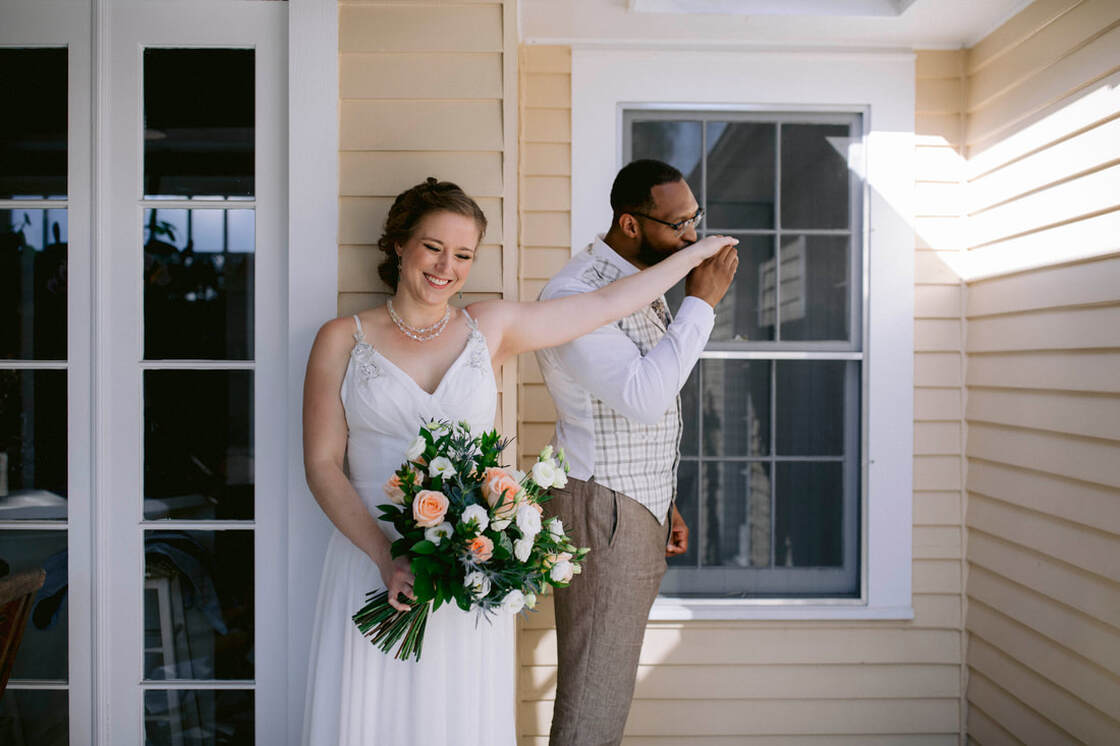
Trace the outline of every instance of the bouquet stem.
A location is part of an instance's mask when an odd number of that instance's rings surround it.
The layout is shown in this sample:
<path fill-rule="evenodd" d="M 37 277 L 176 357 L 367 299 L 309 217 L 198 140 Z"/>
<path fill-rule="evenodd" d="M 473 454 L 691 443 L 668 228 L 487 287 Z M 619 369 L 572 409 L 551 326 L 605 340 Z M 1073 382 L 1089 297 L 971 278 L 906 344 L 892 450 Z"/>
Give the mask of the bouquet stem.
<path fill-rule="evenodd" d="M 423 636 L 431 609 L 431 602 L 416 603 L 407 611 L 401 611 L 388 604 L 388 590 L 367 593 L 367 603 L 353 615 L 353 619 L 363 636 L 370 638 L 371 643 L 379 647 L 383 652 L 388 653 L 399 643 L 395 656 L 398 660 L 407 660 L 410 656 L 419 661 L 422 650 Z"/>

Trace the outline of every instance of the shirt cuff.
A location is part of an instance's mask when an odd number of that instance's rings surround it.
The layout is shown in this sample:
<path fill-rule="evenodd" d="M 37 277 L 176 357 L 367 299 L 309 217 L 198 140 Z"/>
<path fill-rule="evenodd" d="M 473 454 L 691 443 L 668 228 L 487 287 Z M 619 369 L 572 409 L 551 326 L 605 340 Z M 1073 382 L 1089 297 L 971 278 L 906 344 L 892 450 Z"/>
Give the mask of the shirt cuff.
<path fill-rule="evenodd" d="M 706 324 L 710 326 L 714 326 L 714 322 L 715 312 L 714 308 L 705 301 L 695 296 L 686 296 L 683 300 L 676 314 L 675 319 L 686 320 L 699 324 Z"/>

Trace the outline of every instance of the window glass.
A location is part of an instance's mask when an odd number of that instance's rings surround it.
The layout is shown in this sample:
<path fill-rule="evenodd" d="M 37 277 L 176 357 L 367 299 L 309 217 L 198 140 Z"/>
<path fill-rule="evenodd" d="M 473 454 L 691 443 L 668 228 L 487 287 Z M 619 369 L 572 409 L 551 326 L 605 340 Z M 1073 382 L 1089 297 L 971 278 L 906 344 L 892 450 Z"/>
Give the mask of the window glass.
<path fill-rule="evenodd" d="M 657 158 L 688 169 L 690 186 L 708 215 L 699 233 L 727 232 L 739 238 L 739 266 L 734 283 L 719 304 L 708 345 L 681 392 L 682 432 L 677 505 L 691 528 L 689 553 L 671 559 L 662 590 L 671 595 L 784 597 L 803 596 L 851 597 L 859 594 L 859 530 L 863 353 L 860 347 L 860 286 L 861 242 L 852 218 L 862 196 L 848 166 L 848 152 L 859 128 L 859 116 L 761 113 L 625 111 L 624 130 L 630 156 Z M 666 294 L 674 311 L 684 299 L 683 282 Z"/>
<path fill-rule="evenodd" d="M 150 198 L 250 198 L 254 195 L 255 63 L 253 50 L 223 49 L 145 49 L 144 54 L 144 196 Z"/>
<path fill-rule="evenodd" d="M 66 48 L 0 48 L 0 80 L 5 81 L 4 114 L 0 118 L 0 199 L 61 199 L 67 196 L 67 95 L 68 89 L 67 66 L 68 54 Z"/>

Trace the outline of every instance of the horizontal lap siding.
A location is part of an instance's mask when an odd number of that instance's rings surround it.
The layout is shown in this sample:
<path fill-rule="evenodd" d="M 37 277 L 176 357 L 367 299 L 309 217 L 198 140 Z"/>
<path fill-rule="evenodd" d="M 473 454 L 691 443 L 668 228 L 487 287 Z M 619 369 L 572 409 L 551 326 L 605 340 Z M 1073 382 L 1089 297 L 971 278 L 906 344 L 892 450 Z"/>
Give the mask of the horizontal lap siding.
<path fill-rule="evenodd" d="M 966 290 L 967 547 L 968 731 L 973 743 L 1120 743 L 1120 231 L 1120 98 L 1114 94 L 1120 75 L 1120 4 L 1106 0 L 1039 0 L 975 47 L 968 54 L 968 252 L 994 275 L 971 283 Z"/>
<path fill-rule="evenodd" d="M 508 130 L 516 126 L 515 99 L 507 101 L 506 90 L 516 92 L 515 67 L 507 55 L 516 54 L 515 39 L 507 27 L 511 9 L 501 1 L 451 3 L 429 0 L 405 4 L 389 2 L 343 2 L 339 6 L 339 314 L 348 314 L 383 303 L 389 291 L 376 274 L 383 253 L 375 246 L 394 196 L 430 176 L 457 183 L 478 202 L 488 219 L 488 228 L 464 290 L 462 305 L 491 298 L 516 297 L 516 245 L 507 208 L 516 212 L 516 170 L 510 170 L 516 144 Z M 500 426 L 508 433 L 516 426 L 516 388 L 512 364 L 502 372 Z"/>
<path fill-rule="evenodd" d="M 625 746 L 793 744 L 946 746 L 957 743 L 961 729 L 962 569 L 963 338 L 960 331 L 964 288 L 944 254 L 916 238 L 916 386 L 913 599 L 916 618 L 911 622 L 654 622 L 647 629 Z M 522 47 L 521 196 L 521 291 L 533 295 L 570 257 L 570 52 L 566 47 Z M 928 212 L 942 212 L 959 197 L 964 173 L 959 155 L 961 53 L 923 53 L 918 57 L 918 97 L 932 106 L 953 106 L 953 140 L 919 148 L 919 186 Z M 554 623 L 550 598 L 544 598 L 539 611 L 522 624 L 520 634 L 519 728 L 521 746 L 545 746 L 556 684 Z M 553 435 L 555 411 L 534 360 L 531 355 L 521 361 L 519 430 L 524 466 Z"/>

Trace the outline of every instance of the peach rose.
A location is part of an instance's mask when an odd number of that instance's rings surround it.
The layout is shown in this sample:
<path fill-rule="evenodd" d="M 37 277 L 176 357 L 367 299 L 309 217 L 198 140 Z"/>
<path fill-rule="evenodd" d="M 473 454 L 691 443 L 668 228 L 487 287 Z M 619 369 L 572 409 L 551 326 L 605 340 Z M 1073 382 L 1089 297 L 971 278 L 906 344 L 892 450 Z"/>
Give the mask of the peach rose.
<path fill-rule="evenodd" d="M 487 469 L 483 476 L 482 492 L 497 519 L 511 518 L 515 512 L 521 488 L 517 480 L 504 469 L 493 467 Z"/>
<path fill-rule="evenodd" d="M 393 474 L 383 487 L 385 493 L 393 504 L 399 505 L 403 504 L 404 498 L 404 493 L 401 487 L 401 479 L 397 474 Z"/>
<path fill-rule="evenodd" d="M 468 544 L 468 548 L 475 562 L 484 562 L 490 559 L 493 553 L 493 544 L 492 540 L 485 536 L 480 535 L 472 539 Z"/>
<path fill-rule="evenodd" d="M 429 490 L 422 490 L 416 496 L 412 504 L 413 516 L 418 526 L 428 528 L 439 525 L 443 520 L 449 506 L 448 498 L 441 492 Z"/>

